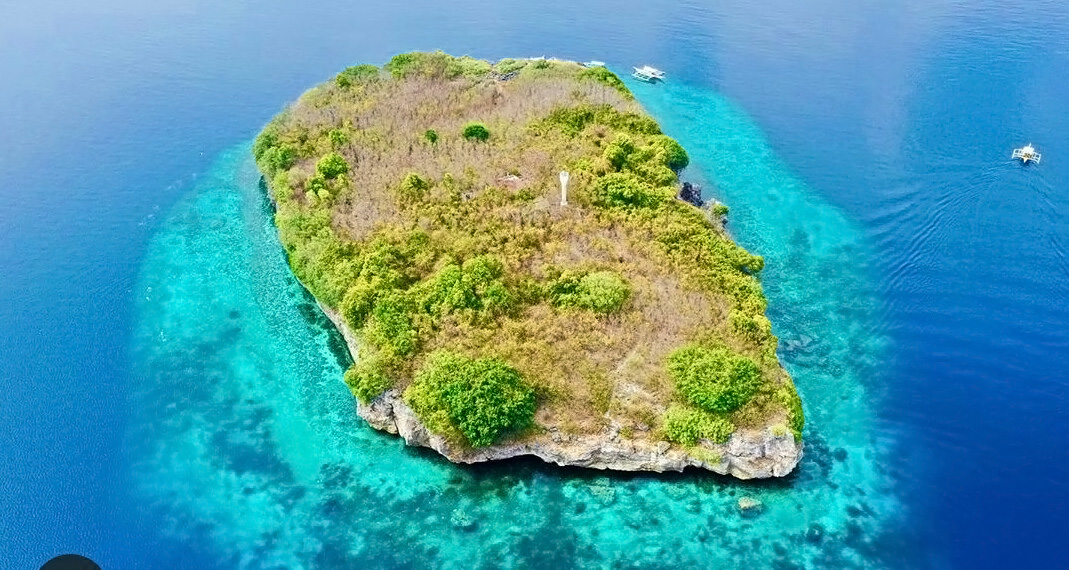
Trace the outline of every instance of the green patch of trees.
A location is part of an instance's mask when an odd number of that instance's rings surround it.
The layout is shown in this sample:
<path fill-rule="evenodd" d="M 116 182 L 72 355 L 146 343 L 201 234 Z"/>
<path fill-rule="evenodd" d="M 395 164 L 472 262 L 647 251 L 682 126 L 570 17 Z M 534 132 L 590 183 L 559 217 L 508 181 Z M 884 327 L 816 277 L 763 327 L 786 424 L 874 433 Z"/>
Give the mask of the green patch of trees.
<path fill-rule="evenodd" d="M 621 309 L 631 295 L 631 287 L 622 277 L 611 271 L 580 272 L 565 271 L 546 285 L 546 295 L 555 306 L 580 308 L 603 314 L 613 313 Z"/>
<path fill-rule="evenodd" d="M 477 122 L 470 122 L 464 126 L 462 133 L 463 138 L 471 141 L 486 142 L 490 137 L 490 132 L 485 124 Z"/>
<path fill-rule="evenodd" d="M 335 76 L 335 83 L 342 88 L 348 88 L 355 84 L 364 83 L 378 78 L 380 71 L 377 66 L 365 64 L 353 66 L 347 68 Z"/>
<path fill-rule="evenodd" d="M 454 352 L 440 351 L 429 356 L 426 362 L 404 394 L 404 399 L 431 430 L 446 435 L 459 432 L 471 447 L 483 447 L 493 443 L 506 433 L 526 428 L 532 422 L 536 404 L 534 391 L 526 382 L 520 373 L 499 360 L 491 359 L 473 359 Z"/>
<path fill-rule="evenodd" d="M 688 446 L 696 445 L 700 440 L 705 439 L 715 443 L 726 443 L 735 430 L 735 426 L 726 418 L 701 410 L 685 406 L 673 405 L 666 412 L 663 418 L 662 430 L 665 438 L 669 441 Z"/>
<path fill-rule="evenodd" d="M 711 413 L 730 413 L 745 405 L 757 393 L 762 381 L 761 369 L 750 358 L 736 353 L 725 347 L 719 346 L 710 348 L 693 345 L 675 350 L 668 359 L 668 370 L 679 394 L 692 405 Z"/>
<path fill-rule="evenodd" d="M 579 75 L 580 78 L 594 81 L 608 86 L 618 91 L 628 100 L 632 100 L 634 97 L 623 82 L 616 74 L 604 67 L 594 67 L 583 70 Z"/>
<path fill-rule="evenodd" d="M 361 403 L 369 403 L 393 385 L 393 381 L 389 376 L 382 359 L 375 356 L 367 356 L 361 355 L 360 359 L 347 370 L 344 375 L 344 381 Z"/>
<path fill-rule="evenodd" d="M 320 159 L 316 165 L 316 170 L 318 174 L 326 179 L 334 179 L 341 175 L 348 173 L 350 168 L 348 163 L 345 158 L 336 152 L 331 152 Z"/>

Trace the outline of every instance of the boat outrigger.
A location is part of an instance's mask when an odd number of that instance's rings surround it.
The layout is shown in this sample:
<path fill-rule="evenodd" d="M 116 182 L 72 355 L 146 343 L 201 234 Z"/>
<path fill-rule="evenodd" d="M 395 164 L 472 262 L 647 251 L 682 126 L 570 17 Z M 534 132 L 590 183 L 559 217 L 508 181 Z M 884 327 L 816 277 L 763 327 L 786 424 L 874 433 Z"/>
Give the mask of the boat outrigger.
<path fill-rule="evenodd" d="M 632 76 L 637 79 L 647 82 L 652 83 L 656 81 L 663 81 L 665 77 L 665 73 L 662 71 L 647 65 L 640 67 L 634 67 L 634 72 Z"/>
<path fill-rule="evenodd" d="M 1022 148 L 1014 149 L 1011 158 L 1021 160 L 1023 164 L 1027 164 L 1030 162 L 1039 163 L 1041 159 L 1041 154 L 1037 152 L 1030 142 L 1029 144 Z"/>

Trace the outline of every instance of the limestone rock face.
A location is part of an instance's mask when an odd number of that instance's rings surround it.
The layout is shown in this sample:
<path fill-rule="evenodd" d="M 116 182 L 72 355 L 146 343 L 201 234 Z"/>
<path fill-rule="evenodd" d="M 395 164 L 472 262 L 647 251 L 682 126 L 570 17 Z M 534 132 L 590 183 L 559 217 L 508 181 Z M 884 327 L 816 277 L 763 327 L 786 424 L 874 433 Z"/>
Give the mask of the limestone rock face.
<path fill-rule="evenodd" d="M 397 391 L 390 389 L 368 404 L 357 404 L 358 414 L 374 428 L 401 436 L 408 445 L 429 447 L 455 463 L 475 463 L 528 455 L 559 465 L 623 471 L 681 471 L 688 467 L 695 467 L 743 479 L 781 477 L 790 473 L 802 457 L 802 447 L 789 432 L 778 436 L 768 430 L 737 430 L 725 445 L 703 441 L 700 445 L 702 452 L 696 454 L 663 441 L 623 438 L 618 427 L 609 426 L 603 433 L 592 435 L 570 435 L 549 426 L 545 432 L 514 442 L 504 442 L 476 449 L 452 445 L 443 437 L 430 432 Z M 342 333 L 353 355 L 358 354 L 356 340 L 338 314 L 325 307 L 324 311 Z"/>
<path fill-rule="evenodd" d="M 358 413 L 374 428 L 401 436 L 409 445 L 429 447 L 455 463 L 475 463 L 528 455 L 559 465 L 625 471 L 681 471 L 688 467 L 697 467 L 743 479 L 779 477 L 789 474 L 801 458 L 801 448 L 790 433 L 779 436 L 755 430 L 738 430 L 725 445 L 704 443 L 707 459 L 701 459 L 662 441 L 628 440 L 615 436 L 610 429 L 603 434 L 588 436 L 570 436 L 550 431 L 514 443 L 506 442 L 475 449 L 453 446 L 443 437 L 429 432 L 396 390 L 389 390 L 368 405 L 358 404 Z"/>

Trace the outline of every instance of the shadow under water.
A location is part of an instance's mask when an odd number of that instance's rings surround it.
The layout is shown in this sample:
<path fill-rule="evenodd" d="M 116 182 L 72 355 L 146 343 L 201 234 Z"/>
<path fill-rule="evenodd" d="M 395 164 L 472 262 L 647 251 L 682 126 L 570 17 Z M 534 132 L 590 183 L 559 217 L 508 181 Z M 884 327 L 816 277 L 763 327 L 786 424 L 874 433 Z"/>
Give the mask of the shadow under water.
<path fill-rule="evenodd" d="M 474 467 L 457 466 L 367 427 L 355 413 L 353 398 L 340 378 L 349 358 L 337 334 L 290 273 L 246 145 L 224 153 L 192 194 L 178 205 L 150 244 L 137 292 L 138 329 L 131 352 L 137 385 L 132 403 L 132 467 L 138 497 L 169 522 L 163 533 L 201 549 L 222 568 L 472 567 L 561 568 L 597 566 L 619 568 L 699 567 L 854 568 L 920 564 L 903 560 L 909 538 L 889 471 L 890 449 L 874 433 L 870 386 L 885 342 L 880 334 L 859 231 L 831 207 L 820 202 L 776 162 L 760 134 L 744 115 L 716 95 L 679 86 L 652 94 L 636 88 L 642 101 L 691 152 L 693 176 L 716 185 L 715 193 L 732 207 L 731 225 L 743 245 L 767 258 L 764 280 L 784 362 L 799 384 L 808 418 L 805 458 L 795 474 L 781 481 L 746 483 L 698 472 L 670 475 L 620 474 L 556 468 L 526 459 Z M 736 503 L 743 495 L 761 501 L 760 513 L 743 515 Z"/>

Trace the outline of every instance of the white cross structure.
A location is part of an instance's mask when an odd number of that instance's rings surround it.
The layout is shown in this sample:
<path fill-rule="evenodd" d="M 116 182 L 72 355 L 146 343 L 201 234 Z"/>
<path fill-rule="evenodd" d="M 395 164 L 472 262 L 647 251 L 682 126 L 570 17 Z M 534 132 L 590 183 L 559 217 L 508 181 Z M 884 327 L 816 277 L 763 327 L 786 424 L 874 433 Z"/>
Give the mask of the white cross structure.
<path fill-rule="evenodd" d="M 569 179 L 569 173 L 566 171 L 561 171 L 559 175 L 561 184 L 561 206 L 567 206 L 567 186 Z"/>

